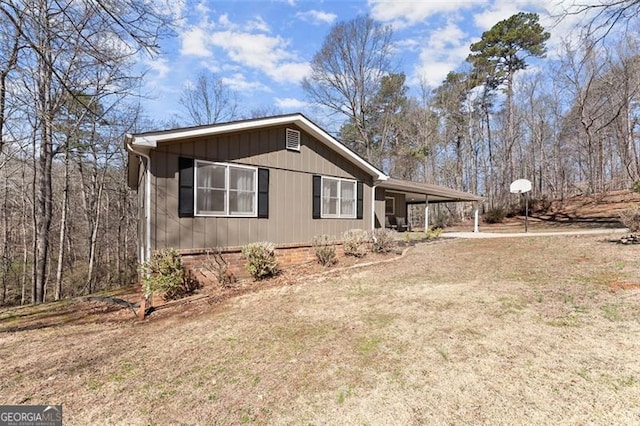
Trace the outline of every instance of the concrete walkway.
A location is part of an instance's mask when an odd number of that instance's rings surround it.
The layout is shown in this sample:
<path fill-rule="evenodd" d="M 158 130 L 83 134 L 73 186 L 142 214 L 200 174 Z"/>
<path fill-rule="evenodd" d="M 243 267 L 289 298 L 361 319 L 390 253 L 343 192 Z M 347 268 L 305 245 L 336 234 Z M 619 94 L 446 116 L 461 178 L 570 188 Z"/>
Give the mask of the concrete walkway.
<path fill-rule="evenodd" d="M 479 232 L 477 233 L 471 232 L 445 232 L 441 234 L 441 238 L 465 238 L 469 239 L 486 238 L 502 238 L 525 237 L 559 236 L 576 235 L 598 235 L 603 234 L 626 233 L 630 232 L 627 228 L 613 228 L 609 229 L 594 229 L 570 231 L 546 232 L 536 232 L 504 233 Z"/>

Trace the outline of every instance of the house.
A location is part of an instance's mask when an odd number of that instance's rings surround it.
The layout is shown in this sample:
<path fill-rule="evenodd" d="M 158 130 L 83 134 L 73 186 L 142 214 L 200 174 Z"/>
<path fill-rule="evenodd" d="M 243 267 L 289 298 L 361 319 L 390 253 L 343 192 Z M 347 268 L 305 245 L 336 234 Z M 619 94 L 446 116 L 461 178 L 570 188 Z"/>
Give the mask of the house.
<path fill-rule="evenodd" d="M 356 154 L 300 113 L 125 136 L 125 144 L 129 153 L 128 172 L 129 187 L 138 190 L 139 224 L 139 261 L 150 259 L 152 251 L 172 247 L 178 249 L 187 260 L 195 261 L 209 248 L 223 248 L 229 253 L 237 253 L 240 246 L 257 241 L 269 241 L 276 244 L 283 258 L 299 258 L 310 255 L 313 237 L 324 234 L 338 237 L 347 230 L 357 228 L 368 230 L 385 225 L 386 216 L 405 218 L 407 203 L 421 203 L 482 200 L 478 196 L 441 187 L 391 178 Z"/>

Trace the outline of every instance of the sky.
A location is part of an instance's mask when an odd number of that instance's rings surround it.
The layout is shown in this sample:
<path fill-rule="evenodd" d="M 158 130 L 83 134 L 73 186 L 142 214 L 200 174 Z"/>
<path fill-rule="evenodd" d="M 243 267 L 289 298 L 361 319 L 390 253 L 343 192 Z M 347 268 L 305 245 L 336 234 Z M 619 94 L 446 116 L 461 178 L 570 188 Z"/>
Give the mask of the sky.
<path fill-rule="evenodd" d="M 174 36 L 164 39 L 161 45 L 161 56 L 141 58 L 140 65 L 148 71 L 140 90 L 145 97 L 143 104 L 147 115 L 157 122 L 166 122 L 177 116 L 186 116 L 177 101 L 185 87 L 201 72 L 212 71 L 238 95 L 240 113 L 247 116 L 251 110 L 268 107 L 287 113 L 301 112 L 313 117 L 314 110 L 301 88 L 301 79 L 310 72 L 309 63 L 334 24 L 365 14 L 393 29 L 394 60 L 398 71 L 405 73 L 410 94 L 417 94 L 422 80 L 432 87 L 437 87 L 449 71 L 460 69 L 469 53 L 470 44 L 480 39 L 482 33 L 501 20 L 521 11 L 539 13 L 542 25 L 552 34 L 548 44 L 548 57 L 558 56 L 563 38 L 567 38 L 577 17 L 571 17 L 558 23 L 557 15 L 574 0 L 444 0 L 402 1 L 380 0 L 349 1 L 273 0 L 258 1 L 240 0 L 184 0 L 174 8 L 179 17 Z"/>

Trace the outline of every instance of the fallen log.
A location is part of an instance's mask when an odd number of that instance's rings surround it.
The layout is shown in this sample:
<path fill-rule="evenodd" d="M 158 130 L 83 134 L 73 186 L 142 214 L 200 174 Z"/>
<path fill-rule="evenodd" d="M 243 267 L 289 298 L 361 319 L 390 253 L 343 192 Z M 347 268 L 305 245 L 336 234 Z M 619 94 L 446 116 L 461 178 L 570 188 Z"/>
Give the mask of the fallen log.
<path fill-rule="evenodd" d="M 126 300 L 114 297 L 102 296 L 91 296 L 86 299 L 90 301 L 95 301 L 116 304 L 125 307 L 129 308 L 133 312 L 134 316 L 138 316 L 137 315 L 136 309 L 140 306 L 139 302 L 134 304 Z"/>

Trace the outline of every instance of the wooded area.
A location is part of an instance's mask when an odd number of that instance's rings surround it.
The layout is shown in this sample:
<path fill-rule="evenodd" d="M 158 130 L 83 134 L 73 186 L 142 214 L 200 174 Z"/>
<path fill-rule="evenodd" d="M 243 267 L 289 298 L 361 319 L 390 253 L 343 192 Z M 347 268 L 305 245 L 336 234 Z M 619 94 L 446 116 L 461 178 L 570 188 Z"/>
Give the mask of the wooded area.
<path fill-rule="evenodd" d="M 566 42 L 560 60 L 544 59 L 550 29 L 543 29 L 536 14 L 521 13 L 497 24 L 471 46 L 467 65 L 452 71 L 437 89 L 423 85 L 411 94 L 404 72 L 399 72 L 394 56 L 392 29 L 365 16 L 336 24 L 311 62 L 311 74 L 302 82 L 309 99 L 323 111 L 339 117 L 339 138 L 377 166 L 396 177 L 434 183 L 486 196 L 489 208 L 509 205 L 508 183 L 519 177 L 534 181 L 533 197 L 550 199 L 628 187 L 640 180 L 639 140 L 638 135 L 640 76 L 637 16 L 640 0 L 625 0 L 575 8 L 566 13 L 592 13 L 583 23 L 580 42 Z M 44 302 L 129 283 L 136 275 L 136 229 L 135 200 L 126 185 L 126 153 L 122 144 L 124 133 L 150 129 L 134 93 L 144 75 L 134 70 L 140 56 L 158 54 L 158 39 L 169 34 L 173 17 L 166 4 L 130 0 L 96 1 L 0 0 L 0 173 L 2 209 L 0 215 L 0 305 Z M 176 119 L 173 125 L 203 124 L 242 118 L 236 95 L 212 74 L 202 74 L 178 99 L 186 118 Z M 271 106 L 244 113 L 247 118 L 279 113 Z"/>
<path fill-rule="evenodd" d="M 420 97 L 409 97 L 405 74 L 396 72 L 391 46 L 391 29 L 364 17 L 335 26 L 312 61 L 312 73 L 302 84 L 312 101 L 348 119 L 339 132 L 345 143 L 392 176 L 437 184 L 484 195 L 490 207 L 507 207 L 513 200 L 507 189 L 514 179 L 525 178 L 534 182 L 533 198 L 552 199 L 578 193 L 591 193 L 629 187 L 640 178 L 638 132 L 640 76 L 637 31 L 611 33 L 611 26 L 637 28 L 637 13 L 619 12 L 630 5 L 637 12 L 638 2 L 627 1 L 603 8 L 598 16 L 587 22 L 578 41 L 564 43 L 560 59 L 544 59 L 549 34 L 539 23 L 538 14 L 520 13 L 498 23 L 483 34 L 480 41 L 471 45 L 467 65 L 460 70 L 450 72 L 440 86 L 435 89 L 422 85 Z M 596 30 L 609 31 L 605 44 Z M 535 58 L 536 67 L 528 68 Z"/>
<path fill-rule="evenodd" d="M 135 0 L 117 0 L 109 2 L 36 0 L 38 1 L 0 1 L 0 172 L 2 179 L 2 235 L 1 304 L 34 303 L 93 292 L 111 285 L 129 282 L 135 272 L 135 217 L 124 173 L 126 155 L 122 146 L 123 134 L 139 126 L 137 108 L 129 101 L 139 78 L 132 70 L 138 54 L 157 52 L 157 40 L 168 29 L 168 15 L 151 3 L 142 5 Z"/>

